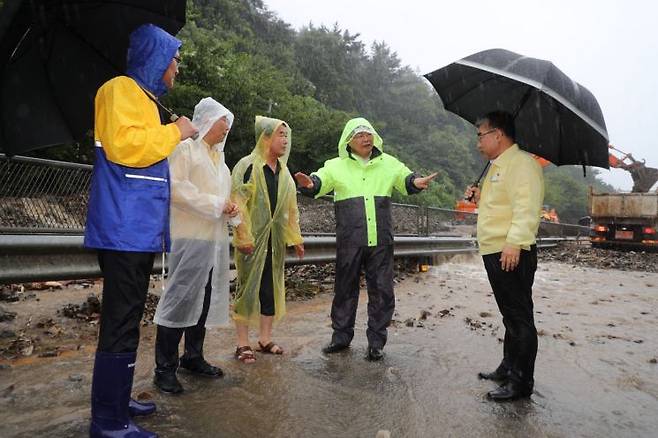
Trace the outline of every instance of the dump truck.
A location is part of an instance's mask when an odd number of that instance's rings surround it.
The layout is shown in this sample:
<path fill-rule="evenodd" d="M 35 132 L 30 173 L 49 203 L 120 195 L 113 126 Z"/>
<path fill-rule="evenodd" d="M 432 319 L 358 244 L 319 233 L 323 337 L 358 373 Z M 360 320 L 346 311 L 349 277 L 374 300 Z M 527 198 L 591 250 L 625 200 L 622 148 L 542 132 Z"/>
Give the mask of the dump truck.
<path fill-rule="evenodd" d="M 654 192 L 648 193 L 595 193 L 590 188 L 589 199 L 589 211 L 591 218 L 590 240 L 593 247 L 612 248 L 625 247 L 639 249 L 658 249 L 658 193 Z"/>
<path fill-rule="evenodd" d="M 591 187 L 589 197 L 589 211 L 591 218 L 590 240 L 593 247 L 631 247 L 639 249 L 658 248 L 658 237 L 656 233 L 658 226 L 658 191 L 650 191 L 658 179 L 658 169 L 646 166 L 645 160 L 635 160 L 632 155 L 609 144 L 609 159 L 610 167 L 626 170 L 630 173 L 634 183 L 632 193 L 594 193 Z M 622 155 L 617 156 L 612 151 Z"/>

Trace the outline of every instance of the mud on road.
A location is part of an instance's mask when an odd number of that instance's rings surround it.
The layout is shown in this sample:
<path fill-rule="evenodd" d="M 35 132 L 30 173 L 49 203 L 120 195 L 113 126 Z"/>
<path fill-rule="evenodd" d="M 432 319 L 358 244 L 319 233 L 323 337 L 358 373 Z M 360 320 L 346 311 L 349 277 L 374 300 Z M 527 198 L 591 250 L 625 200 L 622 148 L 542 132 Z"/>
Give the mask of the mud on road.
<path fill-rule="evenodd" d="M 256 364 L 247 367 L 233 359 L 234 335 L 232 328 L 210 330 L 205 349 L 208 360 L 224 368 L 226 378 L 214 381 L 179 376 L 187 391 L 179 398 L 159 394 L 152 385 L 154 327 L 145 319 L 137 364 L 134 395 L 158 402 L 158 413 L 137 422 L 164 437 L 212 436 L 225 437 L 259 436 L 374 437 L 380 432 L 395 437 L 484 436 L 489 437 L 645 437 L 656 436 L 658 404 L 658 274 L 645 255 L 624 254 L 638 263 L 625 270 L 608 268 L 595 253 L 578 247 L 541 252 L 534 290 L 535 316 L 539 337 L 535 392 L 531 400 L 499 405 L 487 402 L 483 396 L 494 384 L 477 380 L 476 373 L 496 366 L 502 353 L 503 326 L 479 258 L 459 256 L 419 274 L 398 273 L 396 311 L 382 363 L 365 362 L 366 294 L 362 292 L 352 349 L 328 358 L 319 352 L 331 335 L 329 315 L 333 272 L 330 267 L 289 274 L 307 288 L 296 295 L 303 300 L 288 303 L 288 317 L 275 330 L 276 339 L 288 352 L 282 357 L 259 356 Z M 0 360 L 0 437 L 86 437 L 89 418 L 89 396 L 96 332 L 96 301 L 86 296 L 99 293 L 99 282 L 87 282 L 20 291 L 18 301 L 0 303 L 1 308 L 15 315 L 0 323 L 0 332 L 12 331 L 40 339 L 30 345 L 17 343 L 11 358 Z"/>

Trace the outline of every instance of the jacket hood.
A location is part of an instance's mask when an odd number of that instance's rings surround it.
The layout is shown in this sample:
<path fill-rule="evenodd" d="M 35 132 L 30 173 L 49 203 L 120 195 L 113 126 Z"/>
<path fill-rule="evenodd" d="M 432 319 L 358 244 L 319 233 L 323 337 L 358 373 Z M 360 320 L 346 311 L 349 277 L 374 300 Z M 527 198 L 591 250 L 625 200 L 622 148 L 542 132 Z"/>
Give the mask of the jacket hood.
<path fill-rule="evenodd" d="M 361 127 L 365 127 L 369 131 L 373 133 L 373 141 L 374 145 L 379 151 L 383 153 L 383 140 L 377 133 L 368 120 L 361 118 L 355 118 L 348 121 L 345 126 L 338 144 L 338 153 L 340 158 L 348 158 L 348 154 L 347 147 L 354 131 Z"/>
<path fill-rule="evenodd" d="M 126 74 L 157 97 L 164 95 L 168 90 L 162 78 L 164 74 L 182 43 L 177 39 L 162 29 L 152 24 L 144 24 L 131 33 L 127 57 L 127 65 Z"/>

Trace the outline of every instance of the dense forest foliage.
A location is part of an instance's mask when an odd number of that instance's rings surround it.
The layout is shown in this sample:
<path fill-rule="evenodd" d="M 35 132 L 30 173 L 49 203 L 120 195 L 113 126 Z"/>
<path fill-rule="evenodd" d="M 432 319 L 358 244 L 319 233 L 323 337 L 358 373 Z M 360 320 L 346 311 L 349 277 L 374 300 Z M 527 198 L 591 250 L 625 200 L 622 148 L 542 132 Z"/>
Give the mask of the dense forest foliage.
<path fill-rule="evenodd" d="M 384 42 L 376 42 L 367 47 L 361 40 L 359 34 L 343 29 L 337 24 L 330 27 L 309 25 L 299 30 L 293 29 L 261 0 L 188 0 L 187 23 L 178 36 L 183 42 L 181 67 L 176 86 L 163 100 L 177 112 L 191 117 L 194 105 L 203 97 L 212 96 L 233 111 L 236 118 L 226 146 L 227 163 L 231 166 L 254 146 L 254 115 L 268 115 L 288 121 L 292 128 L 292 146 L 289 164 L 291 171 L 311 172 L 337 154 L 337 143 L 345 122 L 356 115 L 370 120 L 384 140 L 384 150 L 398 157 L 414 170 L 423 174 L 438 170 L 439 175 L 432 187 L 420 195 L 409 197 L 395 196 L 399 202 L 424 204 L 451 208 L 466 186 L 477 178 L 485 163 L 476 151 L 475 127 L 443 109 L 438 96 L 421 74 L 402 63 L 393 49 Z M 557 168 L 551 165 L 546 171 L 546 204 L 556 208 L 564 222 L 573 222 L 585 215 L 588 186 L 593 184 L 597 190 L 611 190 L 595 178 L 596 170 L 589 168 L 584 179 L 581 167 Z M 37 151 L 33 155 L 73 161 L 91 162 L 91 144 Z"/>

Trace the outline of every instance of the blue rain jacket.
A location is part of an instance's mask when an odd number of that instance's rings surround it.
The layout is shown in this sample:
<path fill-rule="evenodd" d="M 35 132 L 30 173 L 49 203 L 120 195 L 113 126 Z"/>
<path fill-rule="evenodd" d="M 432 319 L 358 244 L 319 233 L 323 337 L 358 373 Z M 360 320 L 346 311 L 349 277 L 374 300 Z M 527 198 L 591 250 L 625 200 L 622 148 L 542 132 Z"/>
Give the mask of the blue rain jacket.
<path fill-rule="evenodd" d="M 103 144 L 104 139 L 96 137 L 95 162 L 91 185 L 84 245 L 89 248 L 123 251 L 150 252 L 169 251 L 169 210 L 170 200 L 169 167 L 166 159 L 138 168 L 108 160 L 104 148 L 111 148 L 112 144 Z M 127 75 L 156 96 L 162 95 L 168 90 L 161 78 L 181 45 L 180 41 L 154 25 L 142 25 L 131 34 L 127 58 Z M 157 109 L 144 92 L 135 87 L 135 106 L 151 105 L 153 110 L 142 114 L 152 125 L 160 125 Z M 99 105 L 111 105 L 112 101 L 100 98 L 102 87 L 112 87 L 116 77 L 102 86 L 96 98 L 96 118 Z M 105 94 L 112 95 L 106 88 Z"/>

